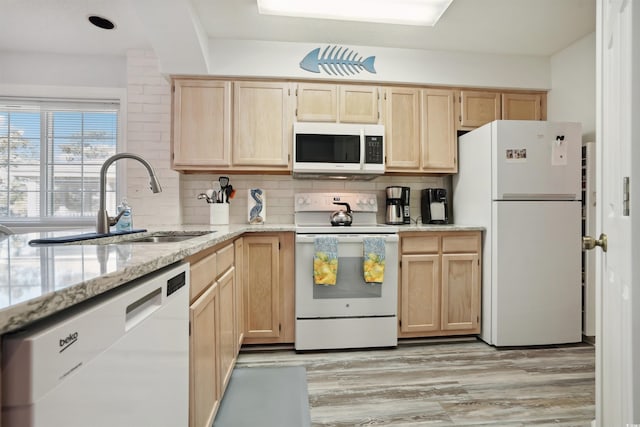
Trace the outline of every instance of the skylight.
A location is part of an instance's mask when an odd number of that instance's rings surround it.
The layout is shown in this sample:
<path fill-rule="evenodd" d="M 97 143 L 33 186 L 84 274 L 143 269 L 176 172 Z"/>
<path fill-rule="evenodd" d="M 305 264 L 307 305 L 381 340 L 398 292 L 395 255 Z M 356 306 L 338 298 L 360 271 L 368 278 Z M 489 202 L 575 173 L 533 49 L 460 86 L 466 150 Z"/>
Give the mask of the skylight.
<path fill-rule="evenodd" d="M 432 26 L 438 21 L 453 0 L 257 0 L 258 11 L 262 14 L 340 20 L 371 22 L 405 25 Z"/>

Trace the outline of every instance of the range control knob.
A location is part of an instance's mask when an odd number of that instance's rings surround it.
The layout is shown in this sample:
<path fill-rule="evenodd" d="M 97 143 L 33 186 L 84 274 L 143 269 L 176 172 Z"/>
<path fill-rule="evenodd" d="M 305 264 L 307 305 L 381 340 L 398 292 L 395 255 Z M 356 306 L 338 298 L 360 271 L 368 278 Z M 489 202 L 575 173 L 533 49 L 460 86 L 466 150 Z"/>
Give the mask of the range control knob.
<path fill-rule="evenodd" d="M 372 206 L 376 204 L 376 199 L 374 198 L 370 198 L 369 200 L 369 204 Z"/>

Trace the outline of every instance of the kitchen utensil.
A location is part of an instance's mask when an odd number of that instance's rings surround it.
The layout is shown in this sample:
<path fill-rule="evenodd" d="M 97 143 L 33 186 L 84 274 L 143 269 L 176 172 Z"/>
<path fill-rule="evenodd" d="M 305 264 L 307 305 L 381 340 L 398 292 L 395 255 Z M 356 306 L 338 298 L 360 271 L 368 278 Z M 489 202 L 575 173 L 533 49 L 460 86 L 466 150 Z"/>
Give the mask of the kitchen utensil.
<path fill-rule="evenodd" d="M 232 194 L 235 194 L 235 192 L 233 189 L 232 185 L 228 185 L 225 189 L 224 191 L 225 193 L 225 202 L 228 203 L 230 202 L 228 201 L 232 198 Z"/>
<path fill-rule="evenodd" d="M 222 202 L 222 198 L 221 187 L 220 183 L 217 181 L 213 181 L 212 184 L 213 195 L 212 199 L 215 200 L 212 202 L 217 203 Z"/>
<path fill-rule="evenodd" d="M 226 197 L 226 190 L 229 185 L 229 177 L 224 176 L 220 176 L 218 181 L 220 185 L 221 189 L 221 200 L 219 201 L 224 202 L 224 198 Z"/>
<path fill-rule="evenodd" d="M 350 226 L 352 222 L 353 218 L 351 209 L 349 203 L 337 202 L 333 204 L 346 206 L 346 211 L 341 209 L 332 213 L 330 217 L 331 225 L 336 226 Z"/>
<path fill-rule="evenodd" d="M 206 199 L 207 203 L 213 203 L 213 199 L 212 201 L 211 197 L 204 193 L 201 193 L 197 195 L 197 199 Z"/>

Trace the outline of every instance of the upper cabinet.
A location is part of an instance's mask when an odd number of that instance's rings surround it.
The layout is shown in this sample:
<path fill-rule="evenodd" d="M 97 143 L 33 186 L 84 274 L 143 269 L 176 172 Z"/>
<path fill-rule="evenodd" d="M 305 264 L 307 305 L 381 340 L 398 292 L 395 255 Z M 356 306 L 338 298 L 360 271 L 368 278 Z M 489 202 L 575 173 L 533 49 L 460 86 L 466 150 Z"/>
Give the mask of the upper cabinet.
<path fill-rule="evenodd" d="M 292 88 L 290 83 L 271 82 L 239 81 L 234 83 L 233 149 L 232 162 L 239 170 L 244 169 L 289 170 L 293 128 L 291 106 Z"/>
<path fill-rule="evenodd" d="M 384 94 L 383 98 L 384 106 L 385 141 L 386 159 L 386 170 L 395 171 L 420 170 L 420 119 L 420 88 L 389 87 L 384 89 Z"/>
<path fill-rule="evenodd" d="M 312 83 L 298 83 L 297 89 L 296 121 L 325 122 L 362 123 L 378 123 L 380 119 L 379 108 L 379 88 L 374 86 L 351 85 L 318 84 Z"/>
<path fill-rule="evenodd" d="M 231 160 L 231 81 L 176 79 L 173 85 L 173 137 L 172 141 L 173 157 L 173 169 L 180 170 L 207 169 L 213 167 L 229 167 Z"/>
<path fill-rule="evenodd" d="M 457 172 L 457 139 L 455 127 L 455 94 L 453 90 L 441 89 L 422 89 L 421 101 L 422 166 L 424 171 L 439 172 L 447 172 L 452 173 Z"/>
<path fill-rule="evenodd" d="M 463 90 L 460 93 L 460 115 L 459 119 L 461 128 L 473 128 L 478 127 L 490 122 L 501 118 L 500 101 L 500 94 L 496 92 L 473 91 Z"/>
<path fill-rule="evenodd" d="M 507 120 L 543 120 L 543 94 L 527 94 L 503 93 L 501 98 L 502 104 L 502 119 Z"/>
<path fill-rule="evenodd" d="M 363 84 L 342 84 L 280 81 L 234 80 L 219 78 L 174 77 L 173 81 L 172 106 L 172 169 L 183 172 L 240 173 L 290 173 L 292 165 L 293 135 L 293 122 L 364 123 L 385 125 L 386 172 L 401 174 L 448 174 L 457 172 L 457 131 L 468 131 L 496 119 L 529 120 L 546 120 L 546 93 L 539 91 L 523 91 L 475 90 L 418 86 L 371 86 Z"/>
<path fill-rule="evenodd" d="M 386 138 L 386 169 L 390 172 L 451 173 L 457 171 L 457 142 L 455 128 L 455 91 L 445 89 L 429 89 L 390 87 L 384 90 L 385 115 L 384 119 Z"/>
<path fill-rule="evenodd" d="M 528 93 L 512 92 L 460 90 L 459 95 L 458 130 L 470 130 L 495 120 L 546 120 L 546 94 L 542 92 L 532 92 Z"/>

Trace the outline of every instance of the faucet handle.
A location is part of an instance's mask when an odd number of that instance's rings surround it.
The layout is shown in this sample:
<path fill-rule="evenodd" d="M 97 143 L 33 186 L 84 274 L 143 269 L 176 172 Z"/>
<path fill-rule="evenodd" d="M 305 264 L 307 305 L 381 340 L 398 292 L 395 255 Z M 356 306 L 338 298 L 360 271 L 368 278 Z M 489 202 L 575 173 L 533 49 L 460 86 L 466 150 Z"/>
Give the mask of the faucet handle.
<path fill-rule="evenodd" d="M 116 225 L 118 221 L 122 216 L 125 212 L 125 209 L 124 209 L 120 211 L 117 216 L 113 217 L 107 215 L 109 226 L 110 227 Z"/>

